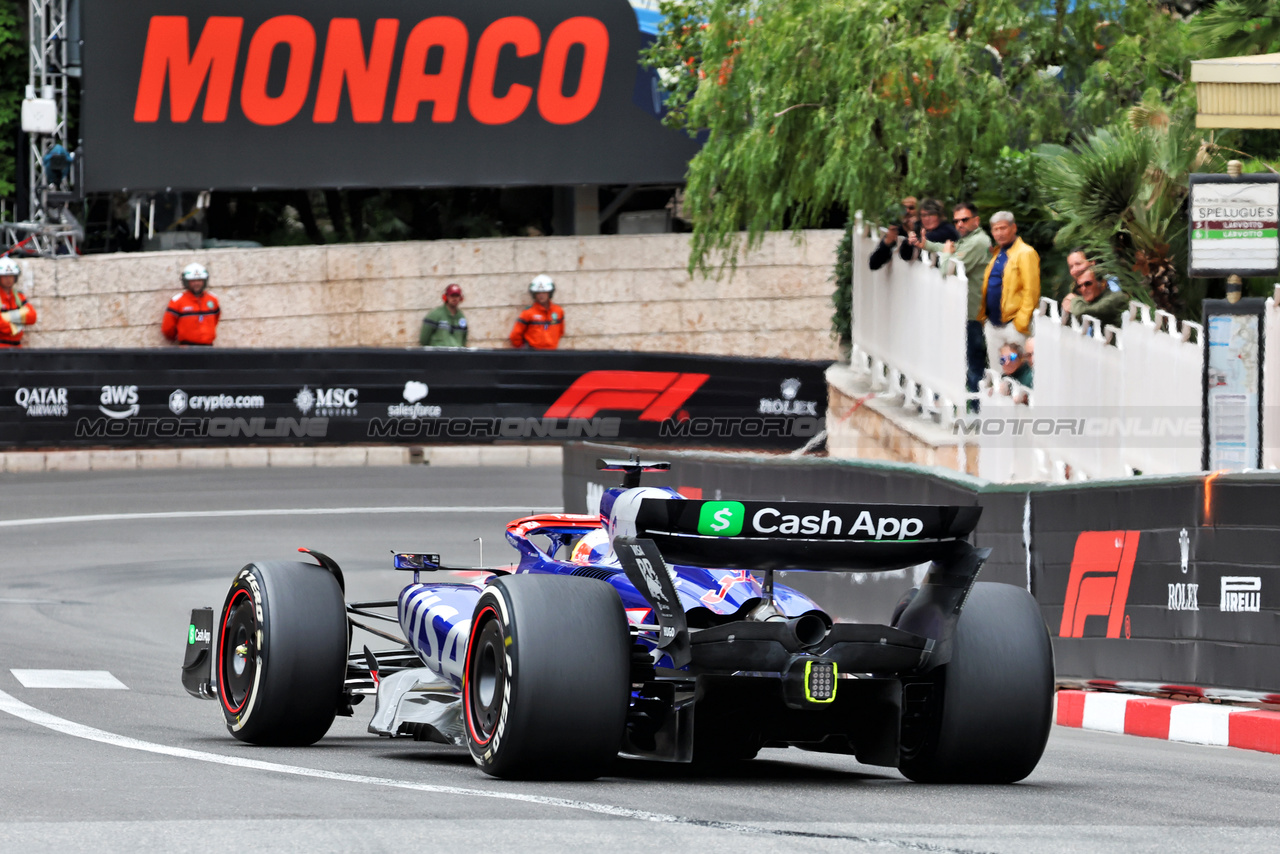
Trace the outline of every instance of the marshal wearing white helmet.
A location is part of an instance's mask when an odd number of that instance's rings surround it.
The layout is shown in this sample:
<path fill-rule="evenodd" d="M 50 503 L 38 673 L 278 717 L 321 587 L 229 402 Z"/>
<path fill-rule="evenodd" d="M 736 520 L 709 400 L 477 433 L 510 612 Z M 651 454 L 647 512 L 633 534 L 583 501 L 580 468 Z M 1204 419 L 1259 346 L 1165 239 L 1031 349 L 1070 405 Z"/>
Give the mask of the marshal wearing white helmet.
<path fill-rule="evenodd" d="M 184 290 L 174 295 L 167 306 L 162 324 L 162 331 L 165 337 L 179 344 L 194 345 L 212 345 L 216 336 L 216 329 L 220 314 L 220 308 L 217 298 L 206 290 L 209 274 L 203 264 L 191 263 L 184 268 L 181 275 Z"/>
<path fill-rule="evenodd" d="M 17 282 L 21 275 L 21 269 L 15 261 L 6 255 L 0 258 L 0 350 L 21 347 L 25 327 L 34 324 L 36 320 L 36 311 L 28 302 L 24 294 L 16 289 Z"/>
<path fill-rule="evenodd" d="M 548 276 L 542 273 L 533 279 L 528 288 L 533 297 L 533 303 L 520 314 L 510 334 L 510 340 L 513 348 L 556 349 L 564 330 L 564 310 L 552 301 L 556 283 Z"/>

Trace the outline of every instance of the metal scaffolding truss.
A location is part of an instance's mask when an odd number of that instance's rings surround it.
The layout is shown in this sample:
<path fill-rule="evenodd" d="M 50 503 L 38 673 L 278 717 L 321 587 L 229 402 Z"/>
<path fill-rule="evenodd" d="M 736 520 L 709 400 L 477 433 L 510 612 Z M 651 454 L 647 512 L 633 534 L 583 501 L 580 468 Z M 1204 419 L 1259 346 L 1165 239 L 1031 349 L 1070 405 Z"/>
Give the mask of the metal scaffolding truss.
<path fill-rule="evenodd" d="M 68 56 L 69 34 L 68 0 L 29 0 L 28 48 L 29 72 L 26 99 L 39 99 L 55 103 L 57 119 L 52 133 L 28 133 L 28 222 L 0 224 L 0 235 L 6 244 L 0 247 L 0 254 L 17 246 L 28 252 L 49 255 L 76 254 L 78 243 L 83 237 L 83 228 L 66 205 L 77 197 L 67 182 L 71 172 L 55 177 L 47 168 L 47 158 L 57 145 L 71 152 L 68 137 Z"/>
<path fill-rule="evenodd" d="M 49 203 L 44 196 L 51 186 L 44 159 L 57 144 L 68 150 L 68 81 L 66 70 L 68 37 L 67 0 L 30 0 L 29 33 L 29 75 L 27 96 L 56 101 L 59 119 L 53 134 L 32 134 L 29 138 L 29 186 L 31 219 L 36 222 L 49 222 Z"/>

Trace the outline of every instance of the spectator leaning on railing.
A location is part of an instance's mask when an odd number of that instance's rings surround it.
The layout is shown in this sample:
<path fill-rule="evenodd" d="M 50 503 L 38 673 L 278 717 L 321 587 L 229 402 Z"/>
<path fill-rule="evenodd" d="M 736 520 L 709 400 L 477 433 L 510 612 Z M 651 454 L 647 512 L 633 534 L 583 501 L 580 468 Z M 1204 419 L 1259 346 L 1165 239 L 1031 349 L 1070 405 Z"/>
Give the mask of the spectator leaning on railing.
<path fill-rule="evenodd" d="M 1022 347 L 1014 343 L 1007 343 L 1001 346 L 1000 364 L 1003 377 L 1015 381 L 1026 389 L 1033 389 L 1033 369 L 1030 356 Z M 1019 392 L 1015 394 L 1011 385 L 1002 382 L 1000 390 L 1002 394 L 1013 395 L 1015 403 L 1024 404 L 1028 403 L 1027 396 L 1023 393 Z M 1028 339 L 1029 346 L 1033 339 Z"/>
<path fill-rule="evenodd" d="M 1084 249 L 1076 249 L 1067 255 L 1068 267 L 1076 285 L 1075 292 L 1064 296 L 1062 303 L 1062 317 L 1064 323 L 1074 320 L 1080 321 L 1084 315 L 1094 316 L 1105 326 L 1121 326 L 1123 316 L 1127 312 L 1130 300 L 1129 296 L 1120 290 L 1113 290 L 1097 276 L 1093 261 L 1088 258 Z"/>
<path fill-rule="evenodd" d="M 1007 343 L 1023 344 L 1030 333 L 1032 318 L 1040 297 L 1040 261 L 1037 253 L 1018 237 L 1014 215 L 1007 211 L 999 211 L 991 217 L 991 234 L 998 248 L 984 272 L 983 300 L 978 319 L 985 321 L 984 330 L 989 361 L 993 366 L 999 362 L 1001 347 Z"/>
<path fill-rule="evenodd" d="M 927 199 L 920 205 L 921 214 L 920 227 L 908 234 L 908 242 L 912 250 L 912 261 L 919 258 L 920 250 L 925 248 L 925 242 L 932 242 L 938 244 L 959 240 L 961 236 L 952 224 L 942 219 L 942 204 L 937 199 Z"/>
<path fill-rule="evenodd" d="M 945 275 L 955 275 L 953 259 L 957 259 L 963 264 L 968 283 L 968 294 L 966 328 L 966 354 L 967 358 L 966 385 L 969 392 L 977 392 L 987 363 L 987 354 L 980 317 L 981 313 L 985 265 L 990 257 L 991 240 L 981 227 L 980 219 L 972 202 L 961 202 L 953 209 L 954 225 L 960 239 L 940 243 L 926 239 L 923 245 L 926 250 L 938 254 L 940 267 Z"/>
<path fill-rule="evenodd" d="M 901 206 L 895 206 L 886 211 L 883 221 L 889 224 L 869 259 L 869 268 L 874 271 L 879 269 L 892 260 L 895 251 L 906 251 L 908 253 L 903 260 L 909 260 L 910 247 L 903 241 L 899 250 L 899 242 L 915 220 L 915 208 L 916 200 L 912 197 L 907 197 Z M 907 202 L 912 203 L 910 208 L 905 207 Z"/>

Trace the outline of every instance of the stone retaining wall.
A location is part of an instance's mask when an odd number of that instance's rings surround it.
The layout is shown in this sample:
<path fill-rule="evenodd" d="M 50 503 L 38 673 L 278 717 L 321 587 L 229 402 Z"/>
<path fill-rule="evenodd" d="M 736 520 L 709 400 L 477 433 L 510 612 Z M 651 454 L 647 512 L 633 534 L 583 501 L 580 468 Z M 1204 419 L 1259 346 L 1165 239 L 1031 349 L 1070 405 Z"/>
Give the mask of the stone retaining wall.
<path fill-rule="evenodd" d="M 444 285 L 457 281 L 464 289 L 473 346 L 503 347 L 515 317 L 528 302 L 527 284 L 534 275 L 548 272 L 557 282 L 556 301 L 566 309 L 564 348 L 637 350 L 834 360 L 838 351 L 830 335 L 832 273 L 840 230 L 814 230 L 797 244 L 789 233 L 769 234 L 760 249 L 741 260 L 735 274 L 717 278 L 691 277 L 686 271 L 690 237 L 676 234 L 621 236 L 516 238 L 118 254 L 24 262 L 22 287 L 39 312 L 39 322 L 29 330 L 26 345 L 33 348 L 168 347 L 159 330 L 163 308 L 180 286 L 179 271 L 192 260 L 206 264 L 211 274 L 210 290 L 220 298 L 223 312 L 217 344 L 225 347 L 415 346 L 422 315 L 439 304 Z"/>

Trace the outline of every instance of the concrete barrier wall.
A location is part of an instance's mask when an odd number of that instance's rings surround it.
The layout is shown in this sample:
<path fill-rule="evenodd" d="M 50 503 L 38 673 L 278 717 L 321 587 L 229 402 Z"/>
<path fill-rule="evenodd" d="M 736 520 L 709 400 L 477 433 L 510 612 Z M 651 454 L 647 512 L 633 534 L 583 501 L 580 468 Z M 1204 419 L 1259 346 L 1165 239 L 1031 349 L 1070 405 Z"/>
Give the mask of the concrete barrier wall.
<path fill-rule="evenodd" d="M 566 309 L 564 348 L 637 350 L 812 359 L 836 358 L 837 350 L 830 335 L 832 276 L 840 230 L 816 230 L 797 244 L 789 233 L 768 234 L 761 248 L 741 261 L 733 277 L 703 278 L 687 274 L 689 235 L 511 238 L 120 254 L 26 261 L 22 287 L 39 312 L 39 322 L 28 331 L 27 346 L 34 348 L 168 347 L 159 330 L 164 306 L 179 287 L 179 270 L 194 260 L 205 264 L 211 272 L 210 290 L 220 298 L 223 313 L 217 344 L 232 347 L 415 346 L 422 315 L 439 304 L 444 285 L 457 281 L 464 289 L 473 346 L 503 347 L 516 315 L 528 303 L 527 284 L 534 275 L 548 272 L 557 282 L 556 301 Z"/>

